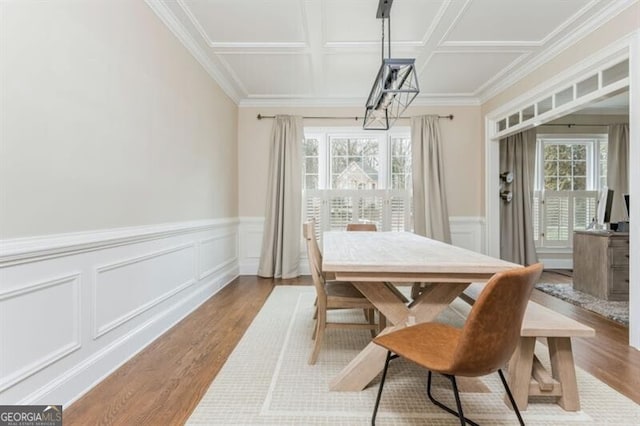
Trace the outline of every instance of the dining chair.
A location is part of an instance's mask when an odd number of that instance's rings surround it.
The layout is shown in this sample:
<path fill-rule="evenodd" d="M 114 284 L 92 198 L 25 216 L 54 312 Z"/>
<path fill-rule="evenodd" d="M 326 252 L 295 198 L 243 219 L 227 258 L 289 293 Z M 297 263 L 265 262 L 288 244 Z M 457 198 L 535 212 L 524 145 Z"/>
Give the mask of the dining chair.
<path fill-rule="evenodd" d="M 345 231 L 356 231 L 377 232 L 377 228 L 376 224 L 372 223 L 348 223 Z M 385 285 L 405 304 L 409 302 L 408 298 L 404 294 L 398 290 L 396 286 L 389 282 L 385 282 Z"/>
<path fill-rule="evenodd" d="M 520 424 L 524 423 L 502 371 L 516 347 L 520 334 L 522 321 L 534 284 L 539 280 L 543 265 L 539 263 L 525 268 L 519 268 L 495 274 L 488 282 L 472 308 L 462 328 L 458 328 L 445 324 L 435 322 L 423 323 L 401 329 L 375 338 L 374 342 L 388 350 L 372 418 L 374 425 L 390 361 L 400 356 L 427 369 L 427 395 L 434 404 L 459 418 L 461 426 L 467 424 L 478 425 L 464 416 L 459 393 L 456 382 L 456 376 L 471 377 L 483 376 L 497 371 Z M 457 411 L 436 400 L 431 394 L 431 381 L 433 372 L 443 375 L 451 382 L 456 403 Z"/>
<path fill-rule="evenodd" d="M 377 228 L 376 224 L 372 223 L 348 223 L 346 227 L 346 231 L 357 231 L 376 232 Z"/>
<path fill-rule="evenodd" d="M 349 328 L 370 330 L 373 338 L 380 326 L 375 323 L 375 308 L 372 303 L 349 282 L 327 280 L 322 272 L 322 258 L 315 235 L 315 224 L 313 220 L 304 224 L 304 230 L 303 234 L 306 241 L 309 265 L 316 293 L 316 322 L 313 335 L 314 341 L 314 347 L 308 362 L 311 366 L 316 363 L 322 345 L 325 329 Z M 365 309 L 365 318 L 369 319 L 367 323 L 341 322 L 329 322 L 327 318 L 327 311 L 335 309 Z"/>

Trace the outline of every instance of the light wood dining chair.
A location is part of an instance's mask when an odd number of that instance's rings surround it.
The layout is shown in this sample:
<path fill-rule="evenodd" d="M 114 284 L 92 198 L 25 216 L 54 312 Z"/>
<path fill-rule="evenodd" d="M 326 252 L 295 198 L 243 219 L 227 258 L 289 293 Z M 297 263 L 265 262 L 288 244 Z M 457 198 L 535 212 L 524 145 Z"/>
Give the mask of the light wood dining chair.
<path fill-rule="evenodd" d="M 349 223 L 348 225 L 347 223 L 346 231 L 355 231 L 376 232 L 377 228 L 376 224 L 372 223 Z"/>
<path fill-rule="evenodd" d="M 311 221 L 304 224 L 304 237 L 306 241 L 309 265 L 317 297 L 316 302 L 316 322 L 313 335 L 314 341 L 314 347 L 308 362 L 312 365 L 316 363 L 322 344 L 326 329 L 349 328 L 371 330 L 372 338 L 379 329 L 379 325 L 375 323 L 374 307 L 350 282 L 334 281 L 326 280 L 322 272 L 322 258 L 315 235 L 315 223 Z M 369 322 L 361 323 L 329 322 L 327 318 L 327 311 L 335 309 L 361 309 L 366 311 L 365 316 Z"/>
<path fill-rule="evenodd" d="M 457 328 L 436 322 L 424 323 L 404 328 L 375 338 L 374 342 L 388 350 L 385 364 L 372 418 L 374 425 L 390 360 L 401 357 L 420 365 L 428 370 L 427 387 L 427 395 L 435 405 L 458 417 L 462 426 L 467 423 L 477 425 L 464 416 L 455 376 L 472 377 L 484 376 L 497 371 L 513 408 L 522 426 L 524 423 L 501 369 L 505 366 L 515 349 L 520 336 L 522 320 L 534 285 L 542 273 L 542 264 L 536 264 L 525 268 L 519 268 L 495 274 L 489 281 L 473 306 L 463 327 Z M 451 381 L 456 402 L 457 411 L 436 400 L 431 393 L 431 380 L 433 372 L 441 374 Z"/>

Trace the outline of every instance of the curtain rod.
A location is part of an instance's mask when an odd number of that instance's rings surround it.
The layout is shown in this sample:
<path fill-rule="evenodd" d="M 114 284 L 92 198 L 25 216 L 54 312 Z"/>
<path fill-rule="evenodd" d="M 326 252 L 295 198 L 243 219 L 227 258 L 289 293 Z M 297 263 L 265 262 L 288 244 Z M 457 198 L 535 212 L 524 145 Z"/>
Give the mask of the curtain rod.
<path fill-rule="evenodd" d="M 335 116 L 304 116 L 301 118 L 306 119 L 349 119 L 357 121 L 363 119 L 363 117 L 353 116 L 355 117 Z M 276 117 L 272 115 L 266 115 L 258 114 L 257 117 L 258 120 L 267 119 L 272 119 Z M 439 115 L 438 118 L 445 119 L 453 120 L 454 116 L 452 113 L 448 115 Z M 398 119 L 409 119 L 413 117 L 398 117 Z"/>
<path fill-rule="evenodd" d="M 610 124 L 582 124 L 570 123 L 564 124 L 554 123 L 551 123 L 547 124 L 542 124 L 538 127 L 551 126 L 565 126 L 569 128 L 574 127 L 605 127 L 609 125 Z"/>

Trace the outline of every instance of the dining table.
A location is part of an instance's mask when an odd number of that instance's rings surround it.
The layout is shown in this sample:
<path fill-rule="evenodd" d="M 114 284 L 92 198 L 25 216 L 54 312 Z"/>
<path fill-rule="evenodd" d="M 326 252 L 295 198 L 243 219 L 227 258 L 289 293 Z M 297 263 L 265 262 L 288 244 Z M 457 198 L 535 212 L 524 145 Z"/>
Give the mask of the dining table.
<path fill-rule="evenodd" d="M 411 325 L 435 320 L 441 312 L 473 282 L 485 282 L 496 273 L 523 266 L 408 232 L 358 232 L 328 231 L 323 234 L 323 254 L 322 269 L 324 273 L 334 274 L 337 280 L 350 282 L 386 317 L 388 326 L 380 333 L 388 333 Z M 387 350 L 371 342 L 331 380 L 329 386 L 332 391 L 361 391 L 382 371 Z M 411 285 L 415 283 L 429 283 L 416 299 L 407 304 L 393 286 Z"/>

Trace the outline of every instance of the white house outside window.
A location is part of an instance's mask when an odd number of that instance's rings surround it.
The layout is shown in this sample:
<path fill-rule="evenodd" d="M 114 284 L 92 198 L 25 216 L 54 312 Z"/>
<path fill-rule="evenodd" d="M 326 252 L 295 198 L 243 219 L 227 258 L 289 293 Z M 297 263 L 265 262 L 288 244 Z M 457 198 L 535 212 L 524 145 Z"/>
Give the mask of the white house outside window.
<path fill-rule="evenodd" d="M 316 219 L 318 235 L 327 230 L 344 230 L 349 222 L 374 223 L 379 230 L 403 231 L 412 229 L 411 218 L 411 146 L 408 128 L 396 128 L 388 132 L 364 131 L 360 129 L 347 129 L 305 128 L 303 184 L 303 220 Z"/>
<path fill-rule="evenodd" d="M 572 235 L 574 230 L 586 229 L 595 216 L 598 191 L 606 185 L 607 135 L 539 135 L 537 143 L 536 160 L 536 169 L 533 204 L 534 230 L 534 237 L 537 247 L 572 248 Z"/>

